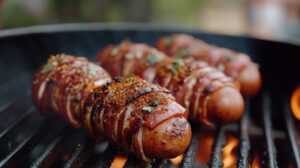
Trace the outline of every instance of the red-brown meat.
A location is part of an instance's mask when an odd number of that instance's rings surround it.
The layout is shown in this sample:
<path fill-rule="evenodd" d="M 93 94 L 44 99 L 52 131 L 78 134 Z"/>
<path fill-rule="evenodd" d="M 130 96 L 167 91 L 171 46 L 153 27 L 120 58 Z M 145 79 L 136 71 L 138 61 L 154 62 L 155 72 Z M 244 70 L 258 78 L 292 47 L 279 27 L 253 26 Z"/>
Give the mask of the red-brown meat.
<path fill-rule="evenodd" d="M 97 57 L 97 61 L 114 76 L 121 75 L 135 74 L 150 82 L 156 83 L 170 90 L 176 98 L 177 102 L 186 107 L 189 111 L 190 118 L 209 126 L 214 126 L 220 124 L 232 122 L 238 120 L 242 115 L 244 108 L 244 102 L 242 97 L 238 90 L 240 86 L 230 78 L 225 76 L 223 73 L 207 65 L 207 63 L 200 61 L 195 61 L 188 59 L 184 60 L 178 60 L 168 57 L 155 49 L 143 44 L 136 44 L 126 41 L 116 46 L 111 45 L 102 50 Z"/>
<path fill-rule="evenodd" d="M 90 62 L 84 58 L 76 57 L 63 54 L 50 57 L 48 61 L 35 75 L 32 90 L 32 95 L 34 102 L 40 111 L 45 114 L 52 111 L 56 112 L 67 120 L 73 127 L 79 127 L 83 124 L 90 135 L 96 138 L 101 137 L 105 137 L 111 143 L 124 149 L 128 152 L 134 153 L 137 157 L 146 161 L 150 161 L 154 158 L 170 158 L 182 154 L 190 143 L 191 135 L 191 129 L 189 124 L 186 119 L 187 115 L 185 109 L 175 102 L 175 98 L 170 94 L 168 90 L 157 85 L 151 84 L 137 77 L 133 76 L 121 78 L 117 77 L 112 80 L 106 71 L 99 66 Z M 153 147 L 158 149 L 153 150 L 149 147 L 153 142 L 162 145 Z M 171 143 L 163 144 L 166 140 Z M 169 146 L 176 144 L 174 147 Z"/>
<path fill-rule="evenodd" d="M 227 75 L 233 78 L 239 82 L 241 86 L 241 91 L 243 95 L 248 96 L 255 96 L 260 89 L 261 85 L 261 78 L 259 70 L 257 64 L 253 63 L 250 57 L 244 53 L 240 53 L 224 48 L 213 46 L 191 36 L 184 34 L 173 34 L 175 35 L 165 36 L 160 38 L 157 43 L 157 48 L 165 53 L 170 56 L 177 58 L 192 58 L 198 60 L 206 61 L 209 65 L 213 66 L 222 71 Z"/>

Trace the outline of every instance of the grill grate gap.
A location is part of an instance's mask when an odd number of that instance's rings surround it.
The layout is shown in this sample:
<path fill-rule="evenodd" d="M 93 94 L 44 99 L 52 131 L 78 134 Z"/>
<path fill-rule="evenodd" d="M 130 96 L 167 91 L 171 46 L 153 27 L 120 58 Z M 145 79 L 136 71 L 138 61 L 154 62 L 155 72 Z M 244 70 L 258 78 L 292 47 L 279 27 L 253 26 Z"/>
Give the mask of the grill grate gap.
<path fill-rule="evenodd" d="M 265 133 L 265 137 L 267 144 L 267 154 L 268 160 L 267 158 L 268 163 L 268 167 L 273 168 L 277 168 L 278 166 L 276 158 L 276 151 L 273 138 L 272 124 L 271 113 L 271 102 L 270 97 L 266 92 L 263 96 L 262 104 L 263 106 L 263 124 Z"/>
<path fill-rule="evenodd" d="M 116 154 L 118 149 L 116 149 L 113 145 L 109 144 L 105 151 L 104 150 L 103 157 L 101 158 L 99 158 L 99 160 L 97 164 L 95 165 L 101 165 L 98 167 L 105 168 L 109 168 Z"/>
<path fill-rule="evenodd" d="M 77 167 L 75 168 L 83 167 L 84 163 L 86 162 L 90 155 L 91 151 L 92 151 L 94 146 L 95 146 L 93 140 L 89 138 L 85 138 L 81 144 L 81 146 L 75 152 L 72 156 L 72 158 L 68 160 L 64 167 Z"/>
<path fill-rule="evenodd" d="M 20 127 L 20 122 L 24 121 L 27 118 L 33 115 L 34 108 L 32 106 L 30 109 L 26 110 L 24 114 L 20 114 L 22 115 L 17 119 L 9 126 L 0 133 L 0 142 L 2 138 L 2 137 L 6 135 L 7 132 L 11 131 L 11 130 L 19 125 Z"/>
<path fill-rule="evenodd" d="M 37 168 L 38 167 L 50 167 L 50 166 L 58 156 L 58 153 L 61 152 L 61 148 L 62 142 L 61 144 L 62 137 L 58 137 L 53 140 L 53 141 L 45 150 L 43 154 L 35 161 L 31 167 Z"/>
<path fill-rule="evenodd" d="M 292 118 L 290 109 L 289 104 L 287 100 L 288 99 L 285 99 L 284 106 L 285 121 L 287 132 L 288 138 L 289 136 L 288 140 L 292 150 L 292 153 L 293 161 L 296 166 L 296 167 L 300 167 L 300 156 L 296 140 L 300 139 L 299 138 L 298 134 L 294 131 L 296 130 L 295 125 L 294 119 Z"/>
<path fill-rule="evenodd" d="M 6 156 L 10 154 L 11 150 L 12 151 L 20 145 L 27 136 L 31 135 L 34 131 L 38 129 L 44 120 L 42 118 L 38 113 L 34 112 L 33 112 L 26 116 L 13 126 L 7 130 L 5 130 L 5 131 L 1 137 L 0 142 L 1 146 L 0 147 L 0 159 L 5 159 Z M 40 122 L 35 122 L 38 121 Z"/>
<path fill-rule="evenodd" d="M 0 162 L 0 166 L 7 167 L 16 166 L 20 164 L 23 160 L 24 158 L 28 157 L 29 154 L 33 149 L 41 140 L 48 132 L 44 130 L 50 129 L 49 128 L 50 125 L 51 127 L 51 123 L 54 122 L 53 119 L 49 119 L 44 122 L 43 121 L 42 119 L 39 119 L 40 121 L 38 125 L 32 125 L 35 127 L 32 127 L 28 130 L 26 131 L 30 131 L 29 135 L 23 139 L 21 141 L 12 151 L 7 154 L 5 158 Z M 19 131 L 23 131 L 22 129 L 18 129 Z M 20 132 L 16 132 L 17 134 Z"/>
<path fill-rule="evenodd" d="M 73 145 L 77 140 L 79 138 L 77 138 L 73 136 L 81 132 L 79 131 L 81 130 L 77 130 L 70 128 L 68 125 L 67 127 L 65 121 L 60 120 L 61 125 L 60 127 L 65 129 L 59 129 L 57 128 L 55 129 L 60 131 L 54 133 L 55 136 L 52 136 L 47 139 L 44 143 L 40 142 L 40 146 L 44 146 L 41 144 L 45 144 L 46 147 L 44 147 L 45 149 L 42 148 L 42 154 L 38 155 L 33 159 L 33 163 L 32 167 L 44 167 L 45 164 L 48 167 L 55 165 L 58 166 L 56 165 L 62 164 L 63 156 L 64 152 L 66 152 L 66 148 Z M 56 120 L 56 124 L 57 126 L 57 122 Z"/>

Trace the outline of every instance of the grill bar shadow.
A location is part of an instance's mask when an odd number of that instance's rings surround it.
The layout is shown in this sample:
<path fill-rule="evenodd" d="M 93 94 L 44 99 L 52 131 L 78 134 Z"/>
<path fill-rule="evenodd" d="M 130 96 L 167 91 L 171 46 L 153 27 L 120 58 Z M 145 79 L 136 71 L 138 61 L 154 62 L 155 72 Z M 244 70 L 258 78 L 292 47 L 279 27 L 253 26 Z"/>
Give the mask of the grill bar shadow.
<path fill-rule="evenodd" d="M 272 168 L 276 168 L 278 167 L 276 155 L 276 151 L 272 129 L 272 125 L 271 110 L 271 103 L 270 96 L 266 93 L 263 94 L 262 104 L 263 112 L 262 111 L 263 117 L 263 123 L 265 135 L 265 139 L 267 143 L 267 158 L 268 158 L 265 166 Z"/>

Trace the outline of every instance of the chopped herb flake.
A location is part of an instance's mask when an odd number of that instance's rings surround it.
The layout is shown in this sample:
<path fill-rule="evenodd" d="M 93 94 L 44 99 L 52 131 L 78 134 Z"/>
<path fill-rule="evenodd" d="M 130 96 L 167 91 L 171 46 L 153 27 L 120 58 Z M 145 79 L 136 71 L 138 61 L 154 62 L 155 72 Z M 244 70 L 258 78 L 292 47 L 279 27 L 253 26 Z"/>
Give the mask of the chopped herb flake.
<path fill-rule="evenodd" d="M 174 57 L 179 58 L 183 58 L 189 55 L 189 51 L 188 48 L 184 48 L 182 49 L 174 55 L 176 56 Z"/>
<path fill-rule="evenodd" d="M 96 71 L 91 70 L 89 71 L 88 72 L 89 77 L 90 76 L 95 76 L 93 77 L 97 76 L 97 75 Z"/>
<path fill-rule="evenodd" d="M 58 63 L 62 63 L 65 58 L 65 56 L 63 55 L 59 57 L 57 61 Z"/>
<path fill-rule="evenodd" d="M 42 70 L 42 73 L 46 73 L 51 70 L 53 69 L 54 65 L 51 63 L 49 63 L 45 65 Z"/>
<path fill-rule="evenodd" d="M 159 59 L 156 55 L 152 54 L 148 56 L 147 60 L 149 64 L 154 64 L 158 62 L 159 60 Z"/>
<path fill-rule="evenodd" d="M 164 40 L 164 44 L 167 46 L 171 46 L 173 42 L 173 37 L 171 36 L 167 37 L 165 37 Z"/>
<path fill-rule="evenodd" d="M 184 62 L 183 59 L 176 59 L 176 62 L 177 64 L 182 66 L 183 64 L 184 66 Z"/>
<path fill-rule="evenodd" d="M 151 102 L 151 106 L 155 106 L 154 107 L 158 105 L 159 105 L 160 101 L 158 100 L 154 100 Z"/>
<path fill-rule="evenodd" d="M 149 106 L 144 106 L 142 110 L 150 113 L 151 111 L 152 113 L 153 107 Z"/>
<path fill-rule="evenodd" d="M 228 62 L 230 62 L 234 60 L 234 56 L 228 55 L 226 57 Z"/>
<path fill-rule="evenodd" d="M 128 77 L 133 77 L 136 76 L 132 73 L 126 73 L 125 76 Z"/>
<path fill-rule="evenodd" d="M 178 63 L 176 59 L 176 62 L 173 63 L 167 67 L 171 72 L 173 75 L 177 74 L 177 73 L 182 66 L 183 66 L 183 62 L 181 63 L 180 64 L 180 59 Z"/>

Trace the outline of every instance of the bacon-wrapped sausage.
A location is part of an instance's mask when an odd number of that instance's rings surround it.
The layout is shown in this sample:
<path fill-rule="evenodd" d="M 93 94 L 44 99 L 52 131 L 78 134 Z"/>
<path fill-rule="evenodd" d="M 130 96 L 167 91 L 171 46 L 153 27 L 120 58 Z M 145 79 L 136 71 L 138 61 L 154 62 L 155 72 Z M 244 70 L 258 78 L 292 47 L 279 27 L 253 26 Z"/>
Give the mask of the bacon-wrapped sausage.
<path fill-rule="evenodd" d="M 168 90 L 157 85 L 151 84 L 135 76 L 111 79 L 107 72 L 99 66 L 90 62 L 84 58 L 63 55 L 52 56 L 48 61 L 35 75 L 32 90 L 33 101 L 41 112 L 45 114 L 50 111 L 54 111 L 63 117 L 74 127 L 79 127 L 83 124 L 90 135 L 96 138 L 101 137 L 105 137 L 111 143 L 123 148 L 126 151 L 135 154 L 137 157 L 146 161 L 152 161 L 153 158 L 169 158 L 177 156 L 183 153 L 189 144 L 191 137 L 191 129 L 189 124 L 186 119 L 187 115 L 186 110 L 178 104 Z"/>
<path fill-rule="evenodd" d="M 259 70 L 257 64 L 253 63 L 250 57 L 244 53 L 240 53 L 224 48 L 212 46 L 198 39 L 196 39 L 191 36 L 184 34 L 174 34 L 174 35 L 162 37 L 158 40 L 157 44 L 157 48 L 161 51 L 165 52 L 168 55 L 178 58 L 186 58 L 190 57 L 197 60 L 201 60 L 206 61 L 209 65 L 213 66 L 222 71 L 227 75 L 231 77 L 240 82 L 242 94 L 246 96 L 253 96 L 260 90 L 261 84 L 261 78 Z"/>
<path fill-rule="evenodd" d="M 223 73 L 209 66 L 204 61 L 193 61 L 186 59 L 185 62 L 168 57 L 162 53 L 155 49 L 143 44 L 136 44 L 126 41 L 117 46 L 110 45 L 101 51 L 97 57 L 97 59 L 105 69 L 115 76 L 120 75 L 124 75 L 132 73 L 137 75 L 147 80 L 147 81 L 159 84 L 164 87 L 168 88 L 173 94 L 178 102 L 189 110 L 191 120 L 195 120 L 209 126 L 214 126 L 218 124 L 222 124 L 236 121 L 240 118 L 244 110 L 244 102 L 239 90 L 239 85 L 230 78 L 225 76 Z"/>

